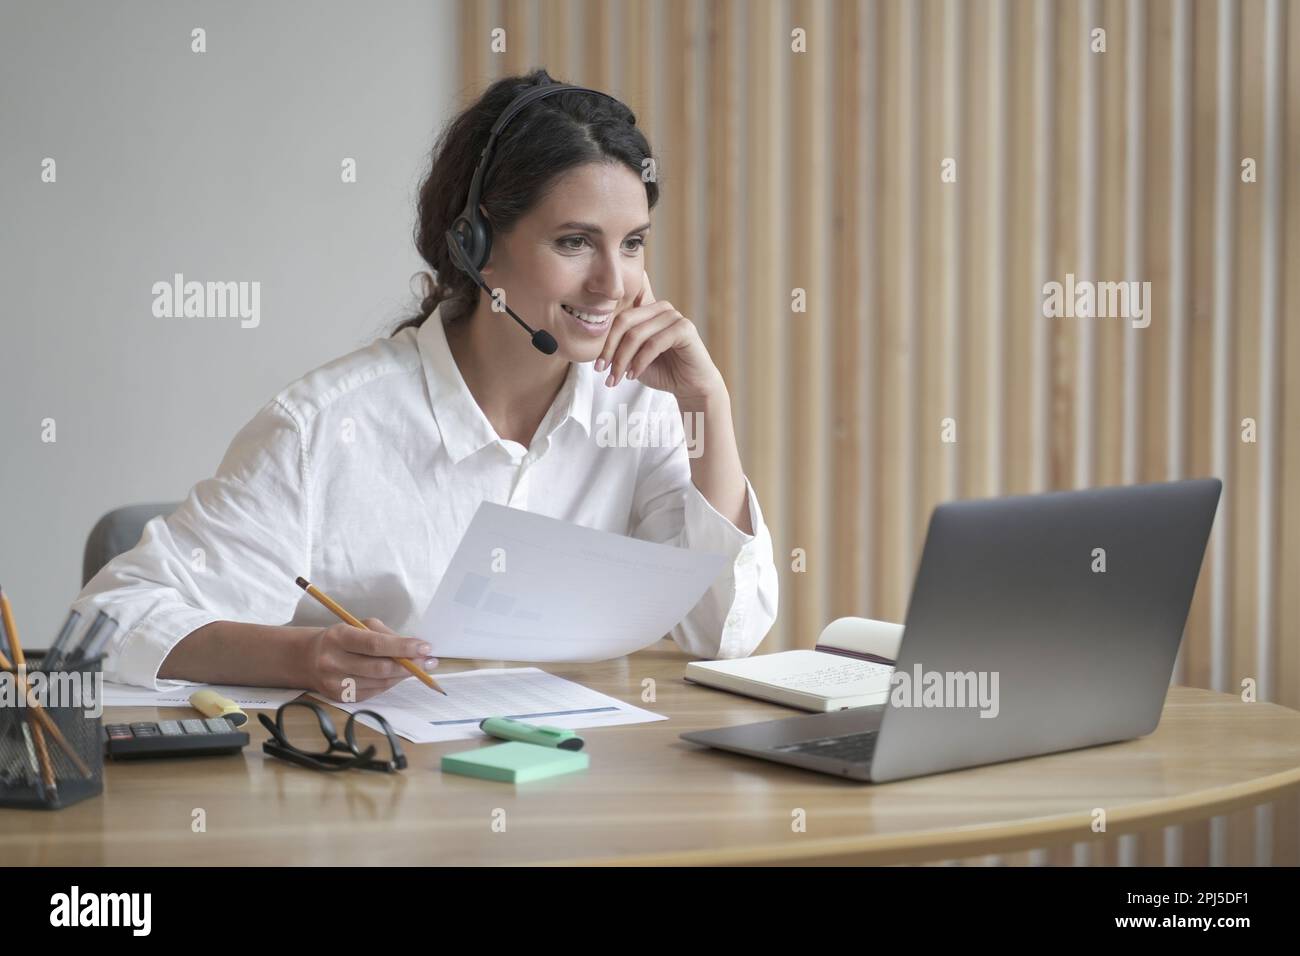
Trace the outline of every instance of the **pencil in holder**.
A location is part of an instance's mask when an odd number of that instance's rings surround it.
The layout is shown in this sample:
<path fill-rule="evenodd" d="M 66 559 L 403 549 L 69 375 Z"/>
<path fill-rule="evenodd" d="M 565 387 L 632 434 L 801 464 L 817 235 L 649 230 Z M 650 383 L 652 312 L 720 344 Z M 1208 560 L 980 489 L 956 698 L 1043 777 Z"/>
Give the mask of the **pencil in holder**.
<path fill-rule="evenodd" d="M 7 686 L 0 687 L 0 807 L 42 809 L 59 809 L 103 793 L 103 757 L 101 656 L 60 666 L 52 673 L 41 670 L 44 651 L 31 651 L 22 672 L 0 670 L 0 678 Z"/>

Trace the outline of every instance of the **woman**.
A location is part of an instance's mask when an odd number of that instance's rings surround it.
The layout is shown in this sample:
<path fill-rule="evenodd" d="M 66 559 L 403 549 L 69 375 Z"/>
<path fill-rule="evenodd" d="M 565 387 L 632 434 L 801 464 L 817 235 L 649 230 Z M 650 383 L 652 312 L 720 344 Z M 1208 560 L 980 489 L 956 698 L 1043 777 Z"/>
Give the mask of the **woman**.
<path fill-rule="evenodd" d="M 750 654 L 771 627 L 778 605 L 771 539 L 738 455 L 726 386 L 690 319 L 654 296 L 642 253 L 659 187 L 641 175 L 651 165 L 649 147 L 627 107 L 603 95 L 577 91 L 555 92 L 527 105 L 502 128 L 484 176 L 480 208 L 491 227 L 490 253 L 480 272 L 490 294 L 451 260 L 447 233 L 462 210 L 492 126 L 519 93 L 553 80 L 542 70 L 498 81 L 443 130 L 419 196 L 416 247 L 435 272 L 419 311 L 390 335 L 307 374 L 267 403 L 235 438 L 213 477 L 198 483 L 173 515 L 148 522 L 138 546 L 103 567 L 72 605 L 87 621 L 103 608 L 121 625 L 105 668 L 107 678 L 159 689 L 164 681 L 303 687 L 336 699 L 365 700 L 410 675 L 390 658 L 402 655 L 434 668 L 430 645 L 398 633 L 416 625 L 475 510 L 485 500 L 647 540 L 723 553 L 733 562 L 670 636 L 692 656 L 735 657 Z M 367 619 L 367 631 L 338 622 L 293 583 L 300 574 Z M 620 440 L 612 422 L 674 423 L 677 442 Z M 555 340 L 553 354 L 540 352 L 495 298 Z"/>

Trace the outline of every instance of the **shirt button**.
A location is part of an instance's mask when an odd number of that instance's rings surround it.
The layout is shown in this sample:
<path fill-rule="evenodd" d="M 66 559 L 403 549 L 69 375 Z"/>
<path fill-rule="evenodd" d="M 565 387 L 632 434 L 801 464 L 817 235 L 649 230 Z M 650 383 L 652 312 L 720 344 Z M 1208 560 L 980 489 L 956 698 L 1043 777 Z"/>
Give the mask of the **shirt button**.
<path fill-rule="evenodd" d="M 738 564 L 741 566 L 747 566 L 753 563 L 754 559 L 753 552 L 747 550 L 741 552 L 738 558 Z"/>
<path fill-rule="evenodd" d="M 727 618 L 726 623 L 727 627 L 734 629 L 739 627 L 742 619 L 739 612 L 732 612 Z"/>

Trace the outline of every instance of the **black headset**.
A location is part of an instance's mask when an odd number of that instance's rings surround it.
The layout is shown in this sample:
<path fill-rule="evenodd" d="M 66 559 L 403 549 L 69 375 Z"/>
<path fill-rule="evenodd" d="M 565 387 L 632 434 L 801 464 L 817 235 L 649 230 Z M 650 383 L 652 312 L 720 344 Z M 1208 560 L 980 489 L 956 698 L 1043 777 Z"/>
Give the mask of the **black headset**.
<path fill-rule="evenodd" d="M 571 84 L 552 83 L 530 88 L 515 97 L 494 123 L 487 143 L 483 149 L 471 182 L 466 205 L 445 234 L 449 253 L 453 263 L 493 297 L 492 291 L 479 273 L 488 260 L 492 243 L 491 226 L 479 210 L 480 198 L 498 135 L 515 115 L 535 101 L 553 94 L 569 91 L 587 92 L 604 97 L 620 105 L 624 105 L 616 98 L 601 91 Z M 553 354 L 557 348 L 556 340 L 545 330 L 534 330 L 503 303 L 506 310 L 532 337 L 533 346 L 545 354 Z M 635 124 L 635 116 L 629 111 L 629 124 Z"/>

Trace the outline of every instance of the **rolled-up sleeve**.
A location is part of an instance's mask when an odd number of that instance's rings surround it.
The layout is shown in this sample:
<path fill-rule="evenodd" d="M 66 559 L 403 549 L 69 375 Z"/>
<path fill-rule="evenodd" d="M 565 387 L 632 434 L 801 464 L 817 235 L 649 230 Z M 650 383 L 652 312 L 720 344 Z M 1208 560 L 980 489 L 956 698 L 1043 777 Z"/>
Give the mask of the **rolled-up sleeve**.
<path fill-rule="evenodd" d="M 646 448 L 633 502 L 632 537 L 725 555 L 731 562 L 686 617 L 671 630 L 670 636 L 683 650 L 697 657 L 721 659 L 748 656 L 761 642 L 775 621 L 778 605 L 778 577 L 773 558 L 773 544 L 752 485 L 746 477 L 746 501 L 753 534 L 746 534 L 714 508 L 692 481 L 688 452 L 684 442 L 671 448 Z M 671 394 L 669 414 L 681 415 Z"/>
<path fill-rule="evenodd" d="M 291 619 L 302 592 L 293 584 L 295 576 L 310 573 L 310 528 L 306 445 L 300 422 L 277 398 L 265 405 L 233 439 L 214 476 L 197 483 L 172 515 L 155 517 L 146 524 L 138 545 L 109 562 L 86 585 L 71 606 L 88 622 L 102 609 L 120 625 L 108 649 L 104 667 L 105 679 L 156 689 L 186 685 L 188 681 L 157 680 L 158 671 L 173 647 L 194 630 L 219 619 L 279 625 Z"/>

